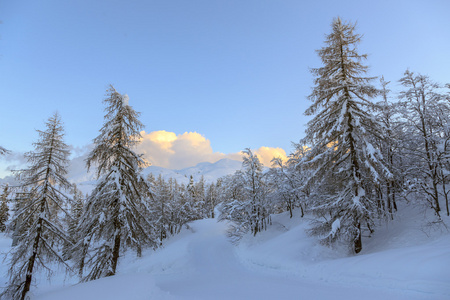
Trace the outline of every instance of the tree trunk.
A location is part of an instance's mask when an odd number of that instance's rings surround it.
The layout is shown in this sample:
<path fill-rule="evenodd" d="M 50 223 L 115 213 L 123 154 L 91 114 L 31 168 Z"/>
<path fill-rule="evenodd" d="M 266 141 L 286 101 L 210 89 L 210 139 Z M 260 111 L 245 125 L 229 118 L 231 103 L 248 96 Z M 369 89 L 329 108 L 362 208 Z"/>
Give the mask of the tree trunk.
<path fill-rule="evenodd" d="M 119 224 L 115 224 L 116 229 L 115 232 L 114 244 L 112 262 L 112 274 L 108 274 L 108 276 L 110 276 L 115 275 L 116 271 L 117 264 L 119 257 L 120 251 L 121 237 L 120 230 L 120 226 Z M 117 223 L 118 223 L 118 221 L 114 222 Z"/>
<path fill-rule="evenodd" d="M 36 258 L 39 246 L 39 243 L 42 230 L 42 219 L 40 218 L 38 222 L 38 226 L 33 246 L 33 251 L 31 256 L 29 259 L 27 269 L 26 277 L 24 285 L 22 292 L 21 300 L 24 300 L 26 295 L 30 289 L 32 278 L 33 271 Z"/>
<path fill-rule="evenodd" d="M 358 222 L 356 226 L 357 228 L 357 232 L 354 241 L 354 251 L 355 253 L 359 253 L 362 249 L 361 229 L 361 226 L 359 222 Z"/>

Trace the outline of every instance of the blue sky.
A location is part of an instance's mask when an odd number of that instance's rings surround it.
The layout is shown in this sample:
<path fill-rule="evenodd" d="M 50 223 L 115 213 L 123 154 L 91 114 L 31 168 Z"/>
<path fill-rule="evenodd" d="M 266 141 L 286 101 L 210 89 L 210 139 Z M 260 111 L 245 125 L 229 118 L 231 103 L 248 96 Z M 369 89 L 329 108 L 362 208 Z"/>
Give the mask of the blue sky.
<path fill-rule="evenodd" d="M 198 133 L 209 142 L 213 152 L 235 153 L 247 147 L 256 149 L 263 146 L 284 148 L 288 154 L 292 150 L 291 143 L 303 137 L 307 118 L 302 114 L 310 103 L 306 98 L 314 82 L 308 68 L 321 66 L 315 50 L 321 47 L 334 17 L 358 23 L 356 32 L 364 34 L 359 53 L 369 53 L 370 76 L 384 75 L 394 90 L 398 87 L 396 82 L 406 69 L 429 75 L 433 80 L 443 83 L 450 82 L 450 1 L 228 1 L 209 0 L 199 1 L 14 1 L 0 0 L 0 145 L 16 152 L 30 151 L 37 136 L 35 129 L 43 129 L 44 121 L 56 111 L 60 113 L 66 129 L 66 143 L 81 149 L 93 141 L 103 122 L 103 98 L 108 84 L 113 84 L 119 92 L 129 94 L 131 106 L 142 113 L 141 120 L 146 126 L 146 133 L 163 130 L 178 135 L 188 132 Z"/>

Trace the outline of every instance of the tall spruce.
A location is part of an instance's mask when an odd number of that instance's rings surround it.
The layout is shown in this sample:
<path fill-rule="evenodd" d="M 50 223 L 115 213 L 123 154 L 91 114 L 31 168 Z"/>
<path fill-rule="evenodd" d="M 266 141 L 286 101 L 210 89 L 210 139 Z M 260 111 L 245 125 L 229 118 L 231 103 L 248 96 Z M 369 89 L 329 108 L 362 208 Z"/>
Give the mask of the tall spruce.
<path fill-rule="evenodd" d="M 63 128 L 59 115 L 55 113 L 46 123 L 47 130 L 43 131 L 37 130 L 39 134 L 39 140 L 34 144 L 35 150 L 24 155 L 30 165 L 29 169 L 21 170 L 18 175 L 21 181 L 21 189 L 29 191 L 20 208 L 15 214 L 13 222 L 15 223 L 16 232 L 20 233 L 17 237 L 17 245 L 12 248 L 9 272 L 10 280 L 8 286 L 2 295 L 6 299 L 25 299 L 26 295 L 30 289 L 33 274 L 39 268 L 51 271 L 47 263 L 55 261 L 63 264 L 68 267 L 59 253 L 59 249 L 63 242 L 70 242 L 60 222 L 57 212 L 66 212 L 63 208 L 67 198 L 62 190 L 71 187 L 66 179 L 69 150 L 63 139 Z"/>
<path fill-rule="evenodd" d="M 88 169 L 95 165 L 97 169 L 98 182 L 95 188 L 87 200 L 78 230 L 84 238 L 76 245 L 76 262 L 82 276 L 82 271 L 85 266 L 89 266 L 90 270 L 83 280 L 92 280 L 107 276 L 115 275 L 120 254 L 130 247 L 136 250 L 139 257 L 144 245 L 156 246 L 154 234 L 154 226 L 145 216 L 150 215 L 145 199 L 149 194 L 149 187 L 139 172 L 146 164 L 141 155 L 135 153 L 133 149 L 141 139 L 140 130 L 144 127 L 138 119 L 139 114 L 128 104 L 129 98 L 117 92 L 112 85 L 107 91 L 107 97 L 104 101 L 106 108 L 105 122 L 98 137 L 94 139 L 94 148 L 87 158 L 87 165 Z"/>
<path fill-rule="evenodd" d="M 338 240 L 346 241 L 355 254 L 362 250 L 361 230 L 363 226 L 371 227 L 375 216 L 377 199 L 373 189 L 384 176 L 390 176 L 390 171 L 383 165 L 380 152 L 371 144 L 372 136 L 379 135 L 380 128 L 373 116 L 368 113 L 373 104 L 370 100 L 380 92 L 370 82 L 375 78 L 363 76 L 369 68 L 361 63 L 367 57 L 358 53 L 357 46 L 361 39 L 361 35 L 355 33 L 355 24 L 342 22 L 339 17 L 332 21 L 332 32 L 326 36 L 325 46 L 317 52 L 324 66 L 310 70 L 315 77 L 315 85 L 309 99 L 314 103 L 306 110 L 305 115 L 315 115 L 309 123 L 303 143 L 311 148 L 304 156 L 302 160 L 313 171 L 305 186 L 311 190 L 310 205 L 312 211 L 326 221 L 317 221 L 311 230 L 311 234 L 320 236 L 322 243 L 331 244 Z"/>

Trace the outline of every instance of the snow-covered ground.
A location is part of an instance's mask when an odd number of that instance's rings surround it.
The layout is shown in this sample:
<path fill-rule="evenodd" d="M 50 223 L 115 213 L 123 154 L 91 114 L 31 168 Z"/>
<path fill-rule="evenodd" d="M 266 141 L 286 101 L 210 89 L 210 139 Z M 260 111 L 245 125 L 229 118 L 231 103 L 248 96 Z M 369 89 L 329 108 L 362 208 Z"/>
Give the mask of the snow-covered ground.
<path fill-rule="evenodd" d="M 38 300 L 106 299 L 110 300 L 125 299 L 292 299 L 450 299 L 450 235 L 445 230 L 424 228 L 424 217 L 405 207 L 394 222 L 380 228 L 370 239 L 364 238 L 363 252 L 355 256 L 348 256 L 344 248 L 334 250 L 318 245 L 315 239 L 306 235 L 307 221 L 296 216 L 291 220 L 286 213 L 273 216 L 273 225 L 266 231 L 254 237 L 245 236 L 239 246 L 232 245 L 226 238 L 227 223 L 218 223 L 212 219 L 196 221 L 178 235 L 170 238 L 163 247 L 154 252 L 150 250 L 145 251 L 142 258 L 138 258 L 130 251 L 121 259 L 118 275 L 82 284 L 76 284 L 76 278 L 70 278 L 60 271 L 53 276 L 50 282 L 42 275 L 37 281 L 37 287 L 33 288 L 33 299 Z M 8 249 L 11 241 L 3 236 L 0 242 L 1 252 Z M 6 262 L 1 265 L 1 286 L 5 281 Z"/>

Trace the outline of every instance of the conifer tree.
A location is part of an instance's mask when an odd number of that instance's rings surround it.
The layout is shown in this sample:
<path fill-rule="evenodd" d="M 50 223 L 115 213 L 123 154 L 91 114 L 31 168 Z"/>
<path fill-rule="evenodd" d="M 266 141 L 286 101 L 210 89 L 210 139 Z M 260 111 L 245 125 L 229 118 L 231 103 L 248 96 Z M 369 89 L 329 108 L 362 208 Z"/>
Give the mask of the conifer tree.
<path fill-rule="evenodd" d="M 150 214 L 144 200 L 149 194 L 149 188 L 145 180 L 140 174 L 141 169 L 146 165 L 141 155 L 135 153 L 133 149 L 141 139 L 140 130 L 144 127 L 138 119 L 139 114 L 128 103 L 129 99 L 127 95 L 123 95 L 117 92 L 112 85 L 107 92 L 107 97 L 104 101 L 106 108 L 105 122 L 98 135 L 94 140 L 95 147 L 87 158 L 87 165 L 88 169 L 95 165 L 97 169 L 98 183 L 87 201 L 78 230 L 85 237 L 76 247 L 76 261 L 82 275 L 82 270 L 86 264 L 92 268 L 83 280 L 92 280 L 102 277 L 115 275 L 120 253 L 130 247 L 135 249 L 140 257 L 142 246 L 147 245 L 156 246 L 154 234 L 154 227 L 151 221 L 146 218 Z M 92 251 L 91 256 L 86 256 L 90 246 Z"/>
<path fill-rule="evenodd" d="M 27 293 L 30 289 L 33 274 L 37 268 L 50 270 L 46 264 L 52 260 L 66 265 L 63 259 L 59 254 L 58 246 L 64 241 L 69 242 L 70 240 L 62 227 L 58 217 L 55 213 L 55 207 L 64 212 L 63 206 L 67 198 L 61 189 L 69 188 L 70 184 L 65 178 L 69 152 L 68 147 L 63 140 L 63 127 L 59 116 L 56 112 L 46 123 L 47 130 L 43 131 L 38 130 L 40 139 L 34 144 L 35 150 L 24 154 L 31 167 L 19 172 L 22 190 L 29 189 L 28 198 L 24 199 L 20 209 L 15 214 L 14 219 L 16 230 L 19 234 L 17 238 L 17 246 L 13 246 L 9 272 L 10 278 L 9 285 L 2 295 L 10 299 L 25 299 Z"/>
<path fill-rule="evenodd" d="M 77 228 L 80 222 L 84 207 L 84 198 L 81 191 L 77 188 L 76 184 L 72 184 L 72 200 L 70 204 L 70 217 L 67 217 L 65 221 L 66 221 L 67 232 L 73 243 L 64 243 L 63 254 L 64 258 L 67 260 L 72 258 L 72 252 L 73 244 L 75 244 L 79 241 L 85 237 L 81 236 Z"/>
<path fill-rule="evenodd" d="M 160 243 L 161 246 L 163 240 L 167 237 L 170 224 L 171 204 L 171 193 L 170 188 L 168 184 L 164 179 L 160 173 L 157 179 L 152 181 L 153 201 L 149 204 L 153 206 L 151 206 L 152 215 L 155 219 Z"/>
<path fill-rule="evenodd" d="M 354 32 L 355 25 L 343 22 L 337 17 L 332 24 L 332 32 L 326 37 L 325 46 L 317 52 L 324 66 L 310 70 L 315 76 L 315 85 L 309 99 L 314 103 L 306 110 L 305 115 L 314 115 L 308 126 L 303 144 L 310 146 L 311 150 L 307 152 L 303 160 L 314 172 L 305 184 L 311 188 L 310 203 L 313 212 L 327 220 L 318 221 L 310 232 L 319 236 L 326 245 L 343 238 L 356 254 L 362 250 L 361 226 L 372 225 L 376 208 L 376 199 L 372 188 L 385 176 L 390 176 L 390 172 L 383 164 L 380 153 L 370 142 L 373 135 L 379 135 L 380 129 L 374 118 L 368 112 L 373 105 L 370 99 L 378 94 L 378 90 L 369 83 L 375 78 L 362 76 L 367 72 L 368 67 L 362 64 L 362 60 L 366 59 L 366 55 L 360 55 L 357 50 L 357 45 L 362 37 Z"/>
<path fill-rule="evenodd" d="M 6 222 L 8 221 L 9 217 L 9 208 L 7 204 L 8 199 L 7 198 L 9 194 L 9 188 L 8 184 L 6 184 L 0 197 L 0 232 L 4 232 L 6 229 Z"/>
<path fill-rule="evenodd" d="M 215 208 L 216 206 L 219 202 L 219 197 L 218 192 L 221 187 L 221 182 L 220 178 L 219 178 L 216 183 L 210 183 L 207 187 L 205 193 L 206 191 L 205 198 L 205 216 L 208 218 L 215 218 Z"/>

